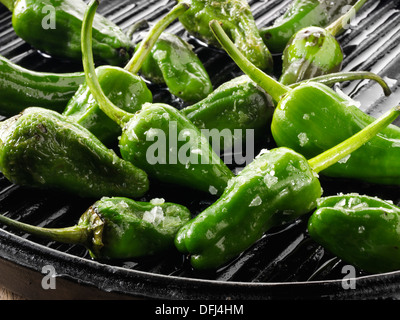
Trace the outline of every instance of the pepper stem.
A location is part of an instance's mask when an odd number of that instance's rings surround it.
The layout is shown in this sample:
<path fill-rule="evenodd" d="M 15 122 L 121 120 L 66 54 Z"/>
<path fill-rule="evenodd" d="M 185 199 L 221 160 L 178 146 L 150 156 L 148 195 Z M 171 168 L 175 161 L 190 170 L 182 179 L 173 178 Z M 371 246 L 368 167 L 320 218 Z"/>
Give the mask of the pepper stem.
<path fill-rule="evenodd" d="M 367 126 L 356 134 L 334 147 L 313 158 L 308 161 L 314 172 L 318 173 L 326 169 L 352 153 L 361 147 L 383 129 L 393 122 L 400 114 L 400 106 L 397 106 L 386 113 L 369 125 Z"/>
<path fill-rule="evenodd" d="M 0 222 L 3 224 L 15 229 L 43 238 L 54 241 L 58 241 L 63 243 L 74 244 L 86 245 L 89 239 L 90 234 L 87 229 L 82 226 L 77 225 L 75 226 L 64 228 L 43 228 L 23 223 L 9 218 L 3 215 L 0 215 Z"/>
<path fill-rule="evenodd" d="M 156 23 L 147 34 L 144 40 L 140 44 L 138 48 L 135 52 L 132 58 L 125 67 L 125 71 L 126 70 L 134 74 L 138 73 L 141 68 L 143 63 L 151 51 L 161 34 L 172 22 L 189 9 L 190 5 L 184 2 L 181 2 L 172 8 L 172 10 Z"/>
<path fill-rule="evenodd" d="M 356 80 L 365 80 L 367 79 L 375 81 L 381 86 L 384 92 L 385 96 L 389 96 L 392 92 L 388 85 L 381 77 L 374 73 L 366 71 L 356 71 L 354 72 L 341 72 L 324 75 L 305 80 L 289 85 L 292 89 L 302 84 L 310 81 L 315 82 L 321 83 L 327 85 L 331 85 L 338 82 L 342 82 Z"/>
<path fill-rule="evenodd" d="M 332 23 L 327 27 L 325 29 L 333 35 L 334 37 L 342 31 L 347 23 L 353 18 L 360 8 L 364 5 L 367 0 L 359 0 L 351 7 L 347 13 L 342 16 Z"/>
<path fill-rule="evenodd" d="M 255 66 L 241 53 L 230 39 L 226 34 L 218 21 L 214 20 L 210 22 L 210 27 L 216 38 L 221 45 L 226 51 L 243 72 L 247 74 L 250 78 L 266 91 L 275 101 L 279 101 L 284 94 L 288 93 L 292 89 L 280 83 L 265 73 Z"/>
<path fill-rule="evenodd" d="M 1 3 L 9 9 L 9 11 L 13 12 L 14 8 L 14 0 L 0 0 L 0 4 Z"/>
<path fill-rule="evenodd" d="M 105 114 L 122 127 L 126 124 L 133 115 L 133 114 L 124 111 L 113 104 L 104 93 L 97 77 L 93 56 L 92 45 L 92 26 L 95 14 L 99 4 L 99 0 L 92 0 L 88 6 L 83 19 L 81 36 L 82 58 L 83 68 L 85 73 L 87 85 L 89 86 L 91 93 L 99 105 L 100 108 Z"/>

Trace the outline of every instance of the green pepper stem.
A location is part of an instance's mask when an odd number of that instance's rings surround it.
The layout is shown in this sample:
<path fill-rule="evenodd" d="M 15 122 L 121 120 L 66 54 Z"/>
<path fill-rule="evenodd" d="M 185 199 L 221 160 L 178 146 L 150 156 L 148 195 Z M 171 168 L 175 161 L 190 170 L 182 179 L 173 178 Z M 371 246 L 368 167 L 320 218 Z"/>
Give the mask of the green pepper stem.
<path fill-rule="evenodd" d="M 247 74 L 250 78 L 266 91 L 275 101 L 279 101 L 284 94 L 288 93 L 292 89 L 280 83 L 262 71 L 251 63 L 238 49 L 226 34 L 218 21 L 214 20 L 210 22 L 210 27 L 216 38 L 221 45 L 226 51 L 243 72 Z"/>
<path fill-rule="evenodd" d="M 141 68 L 143 63 L 147 57 L 150 53 L 156 42 L 162 33 L 172 22 L 189 9 L 190 5 L 184 2 L 181 2 L 172 8 L 172 10 L 156 23 L 147 34 L 144 40 L 140 44 L 138 48 L 135 52 L 132 58 L 125 67 L 125 71 L 126 70 L 134 74 L 138 73 Z"/>
<path fill-rule="evenodd" d="M 93 57 L 92 44 L 92 26 L 95 14 L 99 4 L 99 0 L 92 0 L 88 6 L 84 16 L 81 35 L 82 57 L 83 66 L 86 78 L 87 85 L 88 85 L 92 95 L 99 105 L 100 108 L 105 114 L 122 127 L 132 118 L 133 114 L 124 111 L 113 104 L 104 93 L 102 89 L 97 76 Z"/>
<path fill-rule="evenodd" d="M 400 106 L 397 106 L 386 113 L 369 125 L 367 126 L 356 134 L 334 147 L 309 160 L 309 163 L 314 172 L 318 173 L 326 169 L 352 153 L 374 137 L 383 129 L 393 122 L 400 114 Z"/>
<path fill-rule="evenodd" d="M 0 4 L 1 3 L 9 9 L 9 11 L 13 12 L 14 8 L 14 2 L 16 1 L 12 0 L 0 0 Z"/>
<path fill-rule="evenodd" d="M 367 80 L 367 79 L 375 81 L 381 86 L 384 92 L 385 96 L 389 96 L 392 92 L 388 85 L 381 77 L 374 73 L 366 71 L 357 71 L 353 72 L 341 72 L 324 75 L 305 80 L 289 85 L 292 89 L 304 83 L 311 81 L 321 83 L 327 85 L 331 85 L 338 82 L 342 82 L 356 80 Z"/>
<path fill-rule="evenodd" d="M 88 241 L 90 236 L 90 232 L 88 232 L 88 229 L 78 225 L 72 227 L 62 228 L 43 228 L 34 226 L 17 221 L 9 218 L 3 215 L 0 215 L 0 222 L 5 225 L 18 230 L 43 238 L 54 241 L 58 241 L 64 243 L 85 245 Z"/>
<path fill-rule="evenodd" d="M 367 0 L 359 0 L 350 8 L 348 12 L 332 23 L 327 27 L 325 29 L 333 35 L 334 37 L 340 33 L 344 28 L 345 24 L 346 24 L 353 18 L 360 8 L 364 5 Z"/>

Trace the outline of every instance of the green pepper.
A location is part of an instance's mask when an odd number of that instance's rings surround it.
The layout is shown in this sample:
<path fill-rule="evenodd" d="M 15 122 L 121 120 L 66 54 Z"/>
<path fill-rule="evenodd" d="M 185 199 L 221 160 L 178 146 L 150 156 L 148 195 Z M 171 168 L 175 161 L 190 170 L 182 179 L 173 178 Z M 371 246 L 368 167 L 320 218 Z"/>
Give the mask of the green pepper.
<path fill-rule="evenodd" d="M 190 212 L 186 207 L 172 203 L 167 203 L 159 199 L 154 199 L 149 202 L 140 202 L 127 198 L 119 197 L 109 198 L 103 197 L 102 199 L 94 203 L 80 218 L 75 226 L 64 228 L 42 228 L 26 224 L 0 215 L 0 222 L 16 229 L 22 231 L 54 241 L 85 246 L 88 250 L 92 258 L 102 260 L 135 258 L 158 254 L 173 248 L 175 235 L 179 228 L 190 219 Z"/>
<path fill-rule="evenodd" d="M 288 148 L 279 148 L 262 151 L 258 157 L 231 180 L 221 197 L 214 203 L 181 228 L 177 234 L 175 244 L 179 251 L 191 254 L 191 265 L 197 269 L 205 269 L 216 268 L 228 262 L 255 243 L 262 235 L 273 227 L 289 222 L 311 211 L 322 194 L 322 190 L 318 178 L 318 173 L 350 154 L 366 143 L 380 131 L 400 115 L 400 107 L 396 107 L 372 124 L 337 146 L 308 161 L 303 156 Z"/>
<path fill-rule="evenodd" d="M 137 75 L 140 68 L 146 59 L 157 40 L 165 28 L 189 7 L 185 4 L 178 4 L 168 13 L 156 23 L 139 46 L 131 59 L 126 65 L 124 69 L 112 66 L 100 66 L 95 70 L 102 88 L 109 99 L 119 107 L 129 112 L 134 113 L 139 110 L 144 103 L 153 101 L 152 93 L 147 86 L 143 79 Z M 104 113 L 99 107 L 97 102 L 93 97 L 86 82 L 79 89 L 74 96 L 69 102 L 63 113 L 77 123 L 85 127 L 99 138 L 104 144 L 109 145 L 113 144 L 121 133 L 121 128 L 108 117 Z"/>
<path fill-rule="evenodd" d="M 328 0 L 294 0 L 289 7 L 283 16 L 279 17 L 272 26 L 259 29 L 260 34 L 268 48 L 274 53 L 282 53 L 292 36 L 301 29 L 310 26 L 325 27 L 329 24 L 337 19 L 344 13 L 343 10 L 346 6 L 353 5 L 357 0 L 338 0 L 334 1 Z"/>
<path fill-rule="evenodd" d="M 16 34 L 28 43 L 37 49 L 50 55 L 56 57 L 81 61 L 80 33 L 83 15 L 86 8 L 85 2 L 81 0 L 1 0 L 0 2 L 4 4 L 12 13 L 12 24 Z M 107 63 L 113 65 L 120 65 L 126 63 L 134 50 L 134 45 L 124 32 L 116 25 L 104 17 L 98 14 L 95 19 L 94 28 L 94 34 L 95 58 L 98 63 Z"/>
<path fill-rule="evenodd" d="M 54 73 L 36 72 L 20 67 L 4 57 L 0 55 L 0 90 L 1 94 L 0 105 L 0 114 L 8 116 L 14 115 L 31 106 L 36 106 L 51 109 L 60 112 L 64 109 L 68 102 L 85 79 L 84 72 L 58 74 Z"/>
<path fill-rule="evenodd" d="M 309 80 L 293 89 L 281 84 L 252 65 L 234 46 L 226 36 L 216 20 L 212 25 L 213 30 L 217 33 L 220 40 L 224 42 L 226 49 L 242 70 L 254 81 L 270 94 L 277 104 L 272 120 L 271 131 L 276 144 L 280 147 L 288 147 L 300 153 L 309 159 L 331 148 L 354 134 L 367 125 L 373 122 L 374 118 L 361 111 L 349 97 L 337 93 L 327 86 Z M 334 177 L 349 178 L 373 183 L 392 184 L 399 185 L 400 165 L 397 160 L 400 156 L 400 128 L 394 125 L 390 125 L 366 145 L 336 164 L 321 172 L 321 174 Z"/>
<path fill-rule="evenodd" d="M 195 103 L 205 98 L 214 90 L 209 76 L 201 61 L 193 51 L 189 43 L 177 36 L 169 33 L 163 33 L 154 46 L 150 54 L 144 62 L 140 71 L 141 75 L 156 84 L 166 85 L 171 93 L 182 100 L 187 103 Z"/>
<path fill-rule="evenodd" d="M 91 40 L 91 24 L 98 5 L 97 1 L 92 1 L 86 10 L 82 31 L 82 42 L 83 64 L 87 83 L 93 96 L 99 105 L 100 109 L 122 128 L 122 133 L 119 143 L 119 147 L 122 157 L 146 171 L 150 176 L 161 181 L 179 184 L 214 194 L 220 194 L 233 174 L 212 149 L 206 137 L 200 132 L 198 128 L 180 113 L 176 108 L 163 104 L 144 104 L 141 110 L 134 114 L 124 111 L 113 104 L 105 95 L 97 78 L 93 60 Z"/>
<path fill-rule="evenodd" d="M 317 210 L 311 215 L 308 225 L 308 230 L 311 237 L 329 251 L 345 261 L 367 272 L 376 273 L 390 272 L 400 269 L 400 208 L 392 203 L 375 197 L 356 194 L 339 195 L 319 199 L 317 203 Z"/>
<path fill-rule="evenodd" d="M 196 37 L 212 45 L 219 45 L 209 28 L 209 22 L 214 19 L 222 21 L 224 29 L 239 48 L 243 54 L 259 68 L 268 72 L 272 72 L 273 68 L 273 62 L 271 53 L 265 45 L 260 35 L 249 5 L 246 0 L 190 0 L 191 8 L 183 15 L 179 19 L 187 31 Z"/>
<path fill-rule="evenodd" d="M 105 147 L 96 137 L 83 127 L 54 111 L 36 107 L 32 107 L 0 123 L 0 170 L 5 177 L 13 183 L 24 186 L 50 189 L 54 188 L 67 191 L 84 197 L 119 196 L 139 197 L 147 192 L 149 184 L 147 174 L 130 163 L 119 158 L 115 152 Z"/>
<path fill-rule="evenodd" d="M 325 28 L 313 26 L 304 28 L 297 32 L 289 41 L 283 53 L 283 61 L 282 74 L 279 81 L 285 85 L 291 84 L 303 80 L 312 78 L 316 76 L 327 74 L 340 71 L 343 63 L 343 54 L 341 46 L 335 37 L 343 28 L 345 23 L 349 20 L 351 16 L 361 8 L 367 0 L 359 0 L 347 13 Z"/>

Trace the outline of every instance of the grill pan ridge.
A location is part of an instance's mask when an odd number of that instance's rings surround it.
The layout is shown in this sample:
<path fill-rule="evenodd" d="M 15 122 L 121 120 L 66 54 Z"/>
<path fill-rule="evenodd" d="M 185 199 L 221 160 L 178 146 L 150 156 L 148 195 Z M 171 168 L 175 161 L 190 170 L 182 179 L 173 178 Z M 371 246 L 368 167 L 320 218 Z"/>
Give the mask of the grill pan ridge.
<path fill-rule="evenodd" d="M 310 239 L 306 230 L 308 215 L 293 222 L 272 230 L 232 262 L 216 271 L 198 272 L 191 268 L 186 257 L 176 252 L 171 252 L 155 257 L 111 262 L 93 261 L 83 247 L 50 242 L 4 227 L 0 227 L 0 284 L 26 297 L 36 299 L 112 299 L 315 299 L 398 299 L 400 295 L 400 271 L 382 274 L 369 274 L 357 269 L 356 289 L 344 290 L 343 283 L 345 262 L 332 255 Z M 392 1 L 369 1 L 357 15 L 353 26 L 338 37 L 345 55 L 343 67 L 345 71 L 373 71 L 385 79 L 393 92 L 390 97 L 384 97 L 381 87 L 370 81 L 343 83 L 338 88 L 359 102 L 363 111 L 377 117 L 400 102 L 400 0 Z M 43 227 L 63 227 L 75 224 L 78 218 L 94 201 L 51 191 L 34 190 L 13 185 L 0 175 L 0 212 L 12 218 Z M 52 58 L 42 54 L 17 37 L 11 26 L 11 15 L 4 6 L 0 6 L 0 54 L 21 66 L 38 71 L 61 72 L 80 71 L 82 65 Z M 100 2 L 99 12 L 115 22 L 126 32 L 132 24 L 143 19 L 154 22 L 171 9 L 176 2 L 169 0 L 112 0 Z M 192 44 L 209 73 L 215 87 L 241 73 L 225 53 L 215 48 L 207 46 L 186 33 L 177 20 L 166 30 L 181 36 Z M 152 188 L 146 196 L 139 200 L 146 201 L 158 197 L 187 206 L 196 215 L 216 200 L 210 196 L 192 192 L 176 187 L 152 184 Z M 364 193 L 400 203 L 397 187 L 376 186 L 358 182 L 331 179 L 321 177 L 324 195 L 352 192 Z M 270 25 L 292 1 L 249 0 L 258 27 Z M 183 102 L 170 94 L 165 88 L 150 84 L 155 101 L 166 102 L 180 109 L 185 106 Z M 42 290 L 42 267 L 52 265 L 57 273 L 57 290 Z M 258 147 L 273 147 L 273 141 L 266 135 L 263 145 Z M 278 67 L 282 57 L 275 54 L 274 59 Z M 145 31 L 133 35 L 139 40 Z"/>

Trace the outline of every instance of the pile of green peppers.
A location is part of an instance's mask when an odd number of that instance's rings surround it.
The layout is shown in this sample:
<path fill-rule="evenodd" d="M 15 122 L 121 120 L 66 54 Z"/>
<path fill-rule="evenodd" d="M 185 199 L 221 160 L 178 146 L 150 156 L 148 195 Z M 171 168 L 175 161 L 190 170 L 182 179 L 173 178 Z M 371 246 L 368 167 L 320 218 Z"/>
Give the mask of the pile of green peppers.
<path fill-rule="evenodd" d="M 337 82 L 364 79 L 378 81 L 387 96 L 391 92 L 383 78 L 369 72 L 341 73 L 343 52 L 335 36 L 343 30 L 344 21 L 363 8 L 367 0 L 349 1 L 293 1 L 285 14 L 271 26 L 258 28 L 246 0 L 181 0 L 136 43 L 114 23 L 96 12 L 101 2 L 93 0 L 88 4 L 80 0 L 0 0 L 12 13 L 12 24 L 16 34 L 36 49 L 58 59 L 82 62 L 82 70 L 74 73 L 48 73 L 25 69 L 0 55 L 0 113 L 7 118 L 0 123 L 0 172 L 12 183 L 30 188 L 52 189 L 93 199 L 93 203 L 74 226 L 53 229 L 34 226 L 0 215 L 1 224 L 47 239 L 86 247 L 92 258 L 104 260 L 138 258 L 174 250 L 183 253 L 194 269 L 217 269 L 230 262 L 253 245 L 272 228 L 309 215 L 308 231 L 311 238 L 339 258 L 367 272 L 375 273 L 399 270 L 400 208 L 394 204 L 372 196 L 342 193 L 324 197 L 319 177 L 324 175 L 336 179 L 352 179 L 375 185 L 399 186 L 400 129 L 391 123 L 400 115 L 400 107 L 395 107 L 377 119 L 362 112 L 350 98 L 339 94 L 330 86 Z M 201 59 L 186 39 L 164 31 L 176 19 L 190 35 L 228 55 L 244 73 L 216 87 Z M 213 198 L 213 203 L 197 214 L 188 207 L 156 198 L 146 202 L 140 200 L 154 184 L 183 187 Z M 261 152 L 238 173 L 223 161 L 221 153 L 243 142 L 248 129 L 257 138 L 268 136 L 275 143 L 275 148 L 262 147 Z M 179 109 L 163 101 L 154 101 L 152 88 L 162 86 L 182 102 L 184 107 Z M 41 28 L 45 6 L 55 7 L 57 28 Z M 282 69 L 276 81 L 272 53 L 282 54 Z M 239 129 L 241 135 L 207 136 L 203 130 L 231 133 Z"/>

